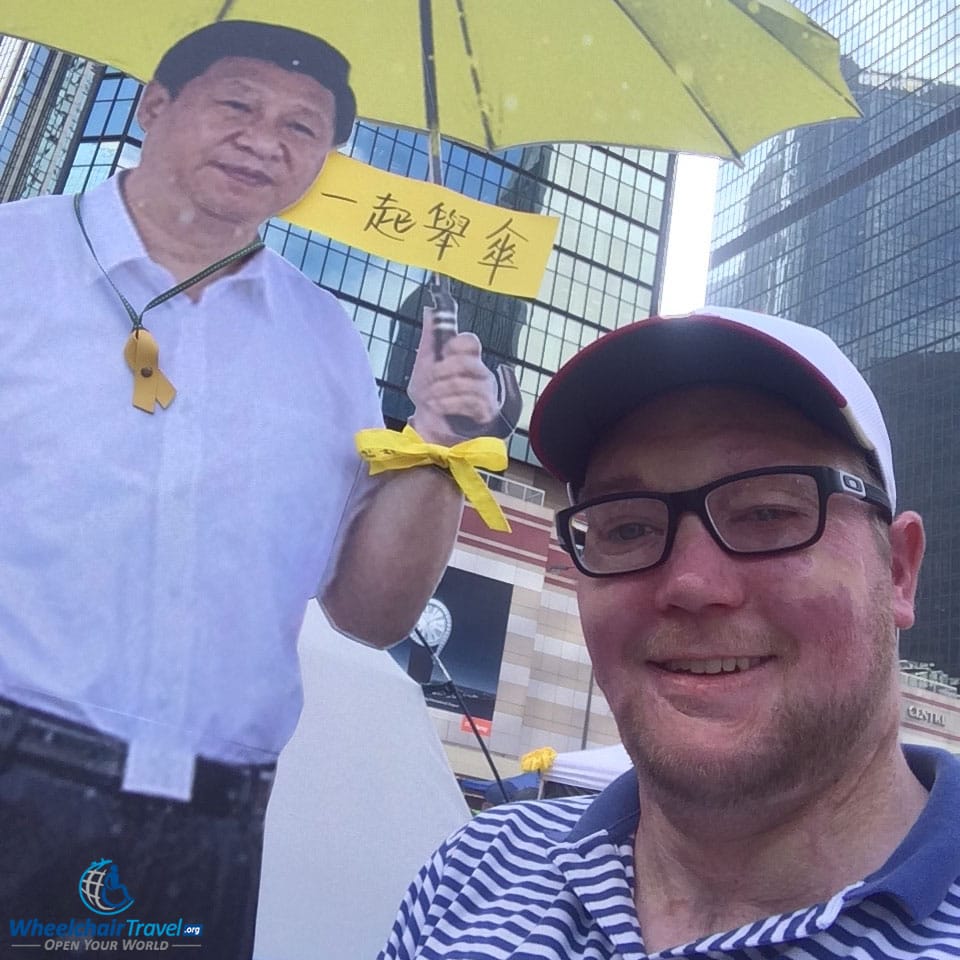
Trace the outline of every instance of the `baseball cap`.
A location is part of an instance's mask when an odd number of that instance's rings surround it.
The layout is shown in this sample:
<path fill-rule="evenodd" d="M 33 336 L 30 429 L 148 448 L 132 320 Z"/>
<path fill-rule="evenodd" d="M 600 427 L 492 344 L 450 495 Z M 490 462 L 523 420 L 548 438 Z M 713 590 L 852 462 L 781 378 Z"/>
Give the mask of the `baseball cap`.
<path fill-rule="evenodd" d="M 155 71 L 154 78 L 175 97 L 186 83 L 202 74 L 214 63 L 226 57 L 244 57 L 262 60 L 315 79 L 333 94 L 336 106 L 335 143 L 342 144 L 349 138 L 356 115 L 355 97 L 349 85 L 350 62 L 334 47 L 320 38 L 305 32 L 277 24 L 242 20 L 223 20 L 205 26 L 180 39 L 165 53 Z"/>
<path fill-rule="evenodd" d="M 878 402 L 861 374 L 831 338 L 816 328 L 756 312 L 722 307 L 704 307 L 684 316 L 647 318 L 607 334 L 577 353 L 553 377 L 536 404 L 531 417 L 530 445 L 545 468 L 575 490 L 582 484 L 592 450 L 604 433 L 649 397 L 681 387 L 703 385 L 744 386 L 780 396 L 826 430 L 864 452 L 877 469 L 895 511 L 895 487 L 890 440 Z"/>

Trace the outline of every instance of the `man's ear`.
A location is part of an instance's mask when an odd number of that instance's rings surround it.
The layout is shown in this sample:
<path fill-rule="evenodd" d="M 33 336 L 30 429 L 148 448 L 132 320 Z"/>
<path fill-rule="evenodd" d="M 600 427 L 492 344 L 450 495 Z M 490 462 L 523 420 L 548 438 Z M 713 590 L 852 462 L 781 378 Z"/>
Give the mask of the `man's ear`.
<path fill-rule="evenodd" d="M 139 101 L 137 111 L 137 120 L 145 132 L 149 132 L 154 122 L 163 112 L 167 106 L 173 99 L 165 86 L 155 80 L 151 80 L 144 88 Z"/>
<path fill-rule="evenodd" d="M 925 534 L 921 517 L 913 511 L 906 511 L 895 518 L 890 528 L 891 562 L 891 572 L 893 591 L 893 610 L 895 626 L 900 629 L 910 628 L 914 623 L 915 603 L 919 572 L 925 549 Z"/>

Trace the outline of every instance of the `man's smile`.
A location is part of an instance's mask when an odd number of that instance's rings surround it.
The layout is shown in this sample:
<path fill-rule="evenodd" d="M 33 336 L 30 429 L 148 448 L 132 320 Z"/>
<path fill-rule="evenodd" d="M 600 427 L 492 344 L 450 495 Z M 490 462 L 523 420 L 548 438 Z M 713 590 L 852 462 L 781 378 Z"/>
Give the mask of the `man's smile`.
<path fill-rule="evenodd" d="M 772 658 L 765 656 L 745 657 L 722 657 L 673 659 L 647 662 L 661 670 L 673 673 L 713 674 L 746 672 L 766 662 Z"/>

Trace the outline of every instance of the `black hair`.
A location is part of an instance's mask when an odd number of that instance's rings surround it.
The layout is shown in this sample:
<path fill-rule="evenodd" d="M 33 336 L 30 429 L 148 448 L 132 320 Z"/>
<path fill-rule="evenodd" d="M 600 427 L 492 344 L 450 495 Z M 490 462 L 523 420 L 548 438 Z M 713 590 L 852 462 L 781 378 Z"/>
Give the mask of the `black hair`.
<path fill-rule="evenodd" d="M 333 93 L 336 107 L 335 128 L 335 144 L 342 144 L 348 139 L 356 117 L 356 101 L 349 83 L 350 62 L 334 47 L 316 36 L 291 28 L 274 24 L 240 20 L 226 20 L 210 24 L 182 38 L 164 54 L 154 73 L 154 80 L 164 86 L 172 97 L 176 98 L 187 83 L 206 72 L 217 61 L 229 57 L 247 57 L 272 63 L 284 69 L 311 77 Z"/>

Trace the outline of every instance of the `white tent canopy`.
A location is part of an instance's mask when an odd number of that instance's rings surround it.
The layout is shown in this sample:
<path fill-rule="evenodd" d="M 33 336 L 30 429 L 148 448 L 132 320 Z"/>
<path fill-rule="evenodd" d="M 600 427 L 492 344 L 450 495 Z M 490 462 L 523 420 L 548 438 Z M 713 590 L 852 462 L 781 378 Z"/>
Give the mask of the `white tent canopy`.
<path fill-rule="evenodd" d="M 305 960 L 374 957 L 383 946 L 406 888 L 422 864 L 444 838 L 469 819 L 469 813 L 426 708 L 422 692 L 387 653 L 356 644 L 329 628 L 317 604 L 311 604 L 299 639 L 306 701 L 296 734 L 282 754 L 268 811 L 255 951 L 256 960 Z"/>
<path fill-rule="evenodd" d="M 611 746 L 558 754 L 549 770 L 542 774 L 542 782 L 550 782 L 583 788 L 599 792 L 620 775 L 631 767 L 631 762 L 621 743 Z"/>
<path fill-rule="evenodd" d="M 577 787 L 582 789 L 599 792 L 633 765 L 621 743 L 611 746 L 557 754 L 552 767 L 541 775 L 542 783 L 554 783 Z M 901 742 L 954 749 L 955 745 L 946 743 L 942 738 L 901 729 Z"/>

